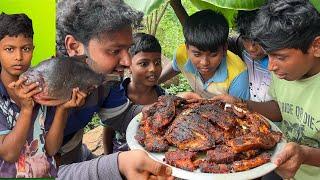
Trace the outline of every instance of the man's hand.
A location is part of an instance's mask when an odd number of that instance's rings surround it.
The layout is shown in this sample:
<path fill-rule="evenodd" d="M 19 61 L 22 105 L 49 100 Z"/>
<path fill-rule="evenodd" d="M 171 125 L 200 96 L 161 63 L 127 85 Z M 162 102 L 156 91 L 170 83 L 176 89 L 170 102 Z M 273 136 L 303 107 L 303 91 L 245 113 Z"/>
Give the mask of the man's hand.
<path fill-rule="evenodd" d="M 29 84 L 23 84 L 28 80 L 25 78 L 20 78 L 20 79 L 14 82 L 11 82 L 8 86 L 9 89 L 13 91 L 13 92 L 16 96 L 18 98 L 18 102 L 16 103 L 19 103 L 21 107 L 21 109 L 33 109 L 34 105 L 34 100 L 33 102 L 32 96 L 36 94 L 41 92 L 43 90 L 40 88 L 38 88 L 39 84 L 37 82 Z"/>
<path fill-rule="evenodd" d="M 133 180 L 137 179 L 141 180 L 150 179 L 174 179 L 171 175 L 171 168 L 165 165 L 155 161 L 150 158 L 147 154 L 147 153 L 141 150 L 130 150 L 132 151 L 121 152 L 118 157 L 118 161 L 120 173 L 125 176 L 128 180 Z"/>
<path fill-rule="evenodd" d="M 295 175 L 297 171 L 304 162 L 304 160 L 305 156 L 303 147 L 295 143 L 291 142 L 287 144 L 286 145 L 282 151 L 276 157 L 273 162 L 279 167 L 276 170 L 277 174 L 279 174 L 282 178 L 287 179 L 293 178 Z"/>

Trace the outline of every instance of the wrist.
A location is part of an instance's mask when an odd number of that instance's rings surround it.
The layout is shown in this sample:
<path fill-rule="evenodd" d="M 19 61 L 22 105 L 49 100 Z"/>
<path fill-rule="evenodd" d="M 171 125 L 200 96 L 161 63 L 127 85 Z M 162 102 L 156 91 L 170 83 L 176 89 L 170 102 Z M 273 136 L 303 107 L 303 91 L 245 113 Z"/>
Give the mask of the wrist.
<path fill-rule="evenodd" d="M 309 161 L 310 161 L 308 155 L 312 154 L 309 152 L 310 148 L 310 147 L 302 145 L 298 145 L 300 146 L 302 160 L 302 164 L 310 164 Z"/>
<path fill-rule="evenodd" d="M 33 107 L 29 108 L 31 107 L 21 107 L 20 114 L 23 114 L 24 116 L 29 115 L 31 116 L 33 111 Z"/>

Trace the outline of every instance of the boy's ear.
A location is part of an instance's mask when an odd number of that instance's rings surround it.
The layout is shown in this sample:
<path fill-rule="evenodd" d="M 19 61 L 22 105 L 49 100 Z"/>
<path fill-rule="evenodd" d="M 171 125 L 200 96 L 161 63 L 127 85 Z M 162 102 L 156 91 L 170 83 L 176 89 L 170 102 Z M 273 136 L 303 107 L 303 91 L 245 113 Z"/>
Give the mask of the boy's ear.
<path fill-rule="evenodd" d="M 312 44 L 313 52 L 314 56 L 318 58 L 320 58 L 320 36 L 319 36 L 315 37 L 315 38 Z"/>
<path fill-rule="evenodd" d="M 82 43 L 77 40 L 71 35 L 67 35 L 65 38 L 65 45 L 68 55 L 70 56 L 83 55 L 85 53 L 84 46 Z"/>

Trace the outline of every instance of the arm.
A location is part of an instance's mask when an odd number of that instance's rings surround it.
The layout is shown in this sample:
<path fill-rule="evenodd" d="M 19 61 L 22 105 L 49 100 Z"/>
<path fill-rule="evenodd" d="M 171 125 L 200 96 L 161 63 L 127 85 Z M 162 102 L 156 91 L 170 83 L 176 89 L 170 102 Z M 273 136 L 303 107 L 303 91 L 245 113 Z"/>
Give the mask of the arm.
<path fill-rule="evenodd" d="M 273 121 L 281 121 L 282 119 L 282 118 L 279 106 L 277 102 L 273 100 L 265 102 L 257 102 L 248 100 L 244 102 L 247 104 L 249 110 L 257 112 L 261 114 L 269 119 Z"/>
<path fill-rule="evenodd" d="M 172 63 L 168 63 L 164 68 L 162 71 L 158 81 L 159 84 L 164 82 L 174 77 L 180 73 L 180 72 L 175 71 L 172 66 Z"/>
<path fill-rule="evenodd" d="M 301 145 L 291 142 L 287 144 L 286 145 L 282 151 L 278 154 L 274 160 L 274 162 L 278 167 L 276 171 L 282 178 L 287 179 L 293 178 L 297 171 L 303 163 L 304 164 L 308 164 L 308 165 L 320 167 L 320 149 Z"/>
<path fill-rule="evenodd" d="M 0 157 L 8 162 L 16 162 L 20 155 L 21 150 L 25 144 L 31 126 L 34 103 L 32 99 L 32 96 L 42 91 L 38 88 L 38 84 L 34 83 L 24 87 L 21 86 L 27 79 L 19 79 L 18 81 L 10 83 L 8 87 L 16 96 L 18 98 L 14 100 L 19 103 L 21 108 L 20 113 L 17 119 L 14 127 L 8 134 L 0 136 Z"/>
<path fill-rule="evenodd" d="M 244 50 L 244 46 L 243 48 L 241 37 L 237 35 L 238 36 L 234 36 L 228 37 L 228 50 L 229 50 L 237 55 L 241 58 L 242 58 L 242 51 Z"/>
<path fill-rule="evenodd" d="M 182 26 L 183 26 L 185 21 L 188 16 L 188 15 L 186 11 L 182 5 L 181 0 L 171 0 L 170 3 L 170 4 L 179 20 Z"/>
<path fill-rule="evenodd" d="M 109 126 L 105 126 L 103 129 L 103 138 L 104 154 L 106 155 L 111 154 L 113 151 L 113 142 L 112 142 L 114 134 L 115 134 L 114 130 L 110 127 Z"/>
<path fill-rule="evenodd" d="M 85 101 L 86 95 L 85 93 L 79 91 L 79 89 L 73 89 L 71 100 L 59 106 L 57 106 L 54 118 L 51 126 L 47 134 L 46 133 L 45 144 L 45 148 L 48 155 L 52 156 L 56 154 L 60 147 L 62 143 L 64 134 L 63 132 L 67 122 L 68 113 L 69 109 L 75 107 L 79 107 L 83 105 Z"/>
<path fill-rule="evenodd" d="M 281 121 L 282 119 L 280 109 L 277 102 L 273 100 L 272 101 L 262 102 L 256 102 L 249 100 L 242 100 L 239 98 L 234 97 L 227 94 L 222 94 L 224 95 L 219 95 L 212 98 L 212 100 L 219 100 L 223 101 L 227 103 L 233 104 L 238 103 L 245 103 L 248 108 L 250 111 L 254 111 L 259 113 L 271 120 L 274 121 Z"/>

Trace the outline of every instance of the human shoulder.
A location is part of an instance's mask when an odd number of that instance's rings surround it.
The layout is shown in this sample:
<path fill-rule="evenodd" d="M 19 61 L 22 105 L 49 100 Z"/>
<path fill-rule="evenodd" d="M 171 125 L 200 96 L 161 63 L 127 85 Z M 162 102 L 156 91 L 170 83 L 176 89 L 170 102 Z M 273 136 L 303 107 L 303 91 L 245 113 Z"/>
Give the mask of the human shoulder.
<path fill-rule="evenodd" d="M 228 72 L 230 71 L 235 73 L 238 74 L 239 74 L 245 70 L 246 70 L 246 65 L 239 56 L 230 51 L 227 51 L 226 59 L 228 68 Z"/>

